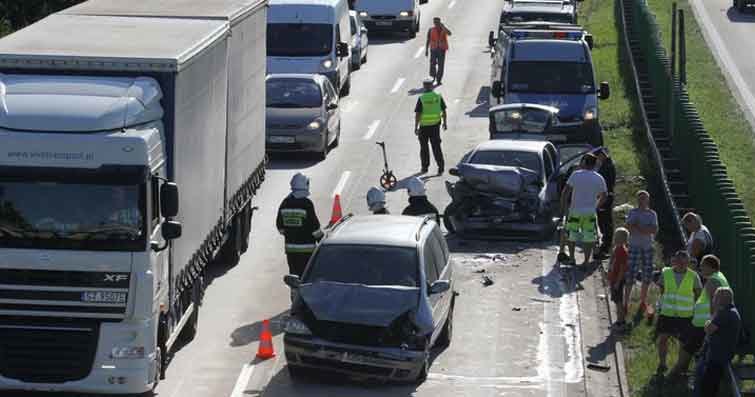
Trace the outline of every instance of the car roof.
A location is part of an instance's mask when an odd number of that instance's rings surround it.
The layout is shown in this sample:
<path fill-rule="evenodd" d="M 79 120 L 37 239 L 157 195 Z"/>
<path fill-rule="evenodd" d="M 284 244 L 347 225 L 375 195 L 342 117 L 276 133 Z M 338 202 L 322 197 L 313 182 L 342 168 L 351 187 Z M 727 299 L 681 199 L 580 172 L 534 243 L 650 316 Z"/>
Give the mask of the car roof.
<path fill-rule="evenodd" d="M 418 233 L 426 222 L 425 218 L 421 217 L 394 215 L 362 215 L 348 218 L 334 228 L 322 242 L 321 245 L 372 245 L 416 248 L 418 242 Z"/>
<path fill-rule="evenodd" d="M 475 151 L 520 151 L 538 153 L 542 152 L 543 149 L 552 144 L 547 141 L 525 140 L 497 139 L 495 140 L 491 140 L 480 143 L 475 149 Z"/>

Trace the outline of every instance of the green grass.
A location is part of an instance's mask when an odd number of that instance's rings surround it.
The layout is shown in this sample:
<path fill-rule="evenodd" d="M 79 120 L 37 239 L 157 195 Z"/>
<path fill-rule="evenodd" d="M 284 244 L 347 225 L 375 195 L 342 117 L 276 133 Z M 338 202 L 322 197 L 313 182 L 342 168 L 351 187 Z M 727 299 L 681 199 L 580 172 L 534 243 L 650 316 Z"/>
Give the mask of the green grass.
<path fill-rule="evenodd" d="M 755 145 L 753 132 L 740 107 L 730 90 L 722 73 L 703 36 L 688 2 L 680 0 L 677 6 L 685 12 L 687 56 L 687 87 L 691 100 L 695 105 L 707 130 L 718 146 L 722 160 L 726 164 L 728 172 L 749 214 L 755 214 L 755 184 L 750 183 L 755 177 Z M 662 40 L 670 56 L 671 6 L 677 0 L 648 0 L 648 4 L 655 15 L 662 33 Z"/>

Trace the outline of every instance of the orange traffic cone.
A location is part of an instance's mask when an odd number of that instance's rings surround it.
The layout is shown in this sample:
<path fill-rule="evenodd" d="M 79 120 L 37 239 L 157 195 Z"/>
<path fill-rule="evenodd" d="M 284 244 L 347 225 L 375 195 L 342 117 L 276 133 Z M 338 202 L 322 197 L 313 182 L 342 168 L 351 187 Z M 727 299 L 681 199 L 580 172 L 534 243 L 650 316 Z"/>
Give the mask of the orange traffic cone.
<path fill-rule="evenodd" d="M 342 219 L 342 210 L 340 200 L 340 195 L 336 194 L 334 198 L 333 206 L 332 211 L 332 215 L 330 221 L 330 225 L 333 225 Z"/>
<path fill-rule="evenodd" d="M 275 357 L 274 347 L 273 349 L 272 335 L 270 329 L 270 320 L 264 320 L 262 330 L 260 336 L 258 351 L 256 357 L 262 359 L 267 359 Z"/>

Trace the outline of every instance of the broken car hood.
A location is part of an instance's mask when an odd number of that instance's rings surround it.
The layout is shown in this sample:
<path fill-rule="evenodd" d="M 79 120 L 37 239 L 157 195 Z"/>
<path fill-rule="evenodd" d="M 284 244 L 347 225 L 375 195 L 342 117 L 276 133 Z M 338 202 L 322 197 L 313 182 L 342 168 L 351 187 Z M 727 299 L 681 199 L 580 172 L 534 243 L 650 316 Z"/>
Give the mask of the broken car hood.
<path fill-rule="evenodd" d="M 387 286 L 370 286 L 358 284 L 348 284 L 335 282 L 321 281 L 311 284 L 302 284 L 299 289 L 299 295 L 303 300 L 318 320 L 356 324 L 369 326 L 388 327 L 396 318 L 409 311 L 411 312 L 410 317 L 416 326 L 424 332 L 432 331 L 433 327 L 432 317 L 427 299 L 419 299 L 421 289 L 417 287 Z"/>

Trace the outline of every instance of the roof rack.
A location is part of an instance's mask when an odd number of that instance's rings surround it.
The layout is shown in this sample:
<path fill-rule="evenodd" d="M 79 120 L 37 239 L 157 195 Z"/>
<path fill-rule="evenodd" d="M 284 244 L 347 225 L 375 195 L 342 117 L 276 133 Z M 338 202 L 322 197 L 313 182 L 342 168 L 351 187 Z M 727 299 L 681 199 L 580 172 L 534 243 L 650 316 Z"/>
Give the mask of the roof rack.
<path fill-rule="evenodd" d="M 415 241 L 419 241 L 421 236 L 421 232 L 423 228 L 428 222 L 429 221 L 434 220 L 432 219 L 436 217 L 436 215 L 425 215 L 422 222 L 419 227 L 415 235 Z"/>

